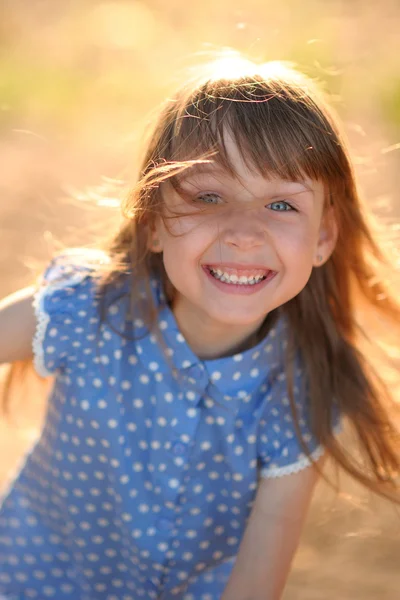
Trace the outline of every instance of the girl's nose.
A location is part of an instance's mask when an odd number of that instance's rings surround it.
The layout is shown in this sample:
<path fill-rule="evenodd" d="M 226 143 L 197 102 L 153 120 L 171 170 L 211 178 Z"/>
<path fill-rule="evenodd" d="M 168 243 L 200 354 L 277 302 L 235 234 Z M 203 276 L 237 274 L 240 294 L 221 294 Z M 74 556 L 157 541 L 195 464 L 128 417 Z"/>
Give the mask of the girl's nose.
<path fill-rule="evenodd" d="M 238 211 L 233 211 L 229 216 L 225 214 L 225 217 L 220 236 L 221 241 L 228 245 L 244 250 L 263 245 L 265 243 L 266 235 L 264 224 L 260 222 L 260 218 L 252 211 Z"/>

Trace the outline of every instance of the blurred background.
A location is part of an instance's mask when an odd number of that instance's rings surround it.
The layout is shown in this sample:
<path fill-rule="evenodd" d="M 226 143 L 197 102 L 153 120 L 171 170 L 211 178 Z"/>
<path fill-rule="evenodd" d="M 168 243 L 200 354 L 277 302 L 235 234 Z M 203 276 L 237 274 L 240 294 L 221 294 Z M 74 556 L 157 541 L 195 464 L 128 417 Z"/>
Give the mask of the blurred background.
<path fill-rule="evenodd" d="M 119 223 L 118 200 L 135 178 L 146 128 L 161 101 L 187 77 L 186 73 L 224 47 L 239 51 L 249 58 L 260 61 L 281 59 L 293 61 L 300 69 L 319 80 L 344 123 L 363 195 L 382 221 L 394 224 L 400 215 L 400 6 L 398 0 L 301 0 L 204 0 L 197 2 L 150 0 L 0 0 L 0 297 L 31 283 L 55 251 L 64 246 L 93 244 Z M 288 600 L 363 599 L 396 600 L 400 599 L 400 517 L 394 508 L 369 496 L 344 480 L 343 488 L 349 497 L 336 498 L 322 482 L 316 495 L 284 598 Z M 24 392 L 23 408 L 0 422 L 0 482 L 4 487 L 38 432 L 45 409 L 44 394 L 32 386 Z"/>

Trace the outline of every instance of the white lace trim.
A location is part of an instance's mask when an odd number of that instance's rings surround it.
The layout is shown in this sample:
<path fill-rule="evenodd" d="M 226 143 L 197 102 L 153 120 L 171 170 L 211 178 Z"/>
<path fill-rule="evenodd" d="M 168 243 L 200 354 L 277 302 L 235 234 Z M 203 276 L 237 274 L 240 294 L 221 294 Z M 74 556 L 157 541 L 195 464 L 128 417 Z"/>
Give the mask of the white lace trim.
<path fill-rule="evenodd" d="M 268 478 L 279 477 L 296 473 L 308 467 L 312 464 L 308 456 L 304 456 L 296 462 L 282 467 L 264 467 L 260 473 L 261 477 Z M 313 461 L 317 460 L 325 453 L 325 448 L 320 444 L 311 454 Z M 333 433 L 336 435 L 340 434 L 343 430 L 343 426 L 342 419 L 340 419 L 333 429 Z"/>
<path fill-rule="evenodd" d="M 308 467 L 312 464 L 308 456 L 304 456 L 303 458 L 292 464 L 280 467 L 266 467 L 261 470 L 261 477 L 268 478 L 279 477 L 296 473 Z M 314 461 L 319 459 L 323 454 L 325 450 L 323 446 L 318 446 L 311 454 L 311 456 Z"/>
<path fill-rule="evenodd" d="M 48 288 L 44 287 L 40 287 L 35 293 L 33 300 L 33 306 L 36 318 L 36 331 L 32 341 L 33 359 L 33 364 L 36 371 L 41 377 L 47 377 L 52 374 L 46 369 L 44 361 L 44 353 L 43 346 L 45 335 L 50 318 L 44 309 L 44 300 L 47 294 L 54 289 L 49 286 Z"/>
<path fill-rule="evenodd" d="M 64 275 L 61 281 L 53 283 L 43 279 L 34 295 L 32 304 L 35 312 L 36 320 L 36 330 L 32 342 L 33 360 L 33 364 L 36 371 L 40 376 L 45 377 L 53 375 L 53 372 L 48 370 L 45 365 L 44 346 L 44 340 L 48 325 L 50 321 L 50 317 L 45 310 L 44 305 L 46 297 L 61 289 L 74 286 L 80 283 L 89 273 L 82 271 L 72 275 Z M 57 265 L 54 265 L 54 271 L 57 271 Z M 52 271 L 50 276 L 53 277 Z"/>

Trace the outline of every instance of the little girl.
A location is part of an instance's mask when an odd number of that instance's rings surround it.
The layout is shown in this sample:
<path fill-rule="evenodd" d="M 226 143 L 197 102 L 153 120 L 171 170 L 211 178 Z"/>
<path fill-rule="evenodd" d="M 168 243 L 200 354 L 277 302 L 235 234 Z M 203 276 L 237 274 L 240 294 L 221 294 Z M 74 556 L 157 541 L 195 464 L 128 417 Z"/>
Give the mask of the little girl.
<path fill-rule="evenodd" d="M 0 592 L 7 600 L 33 599 L 114 600 L 278 600 L 281 596 L 308 507 L 324 458 L 329 455 L 356 479 L 382 495 L 397 501 L 398 435 L 390 417 L 385 389 L 358 347 L 357 301 L 399 324 L 400 311 L 379 279 L 383 258 L 369 230 L 345 146 L 332 115 L 310 80 L 283 64 L 271 63 L 261 66 L 238 60 L 235 66 L 185 86 L 162 109 L 145 154 L 138 184 L 124 203 L 124 225 L 107 247 L 98 250 L 73 249 L 54 257 L 38 285 L 4 299 L 0 311 L 0 363 L 32 360 L 39 376 L 55 376 L 43 433 L 5 496 L 1 509 Z M 338 434 L 343 418 L 353 427 L 363 458 L 341 445 Z"/>

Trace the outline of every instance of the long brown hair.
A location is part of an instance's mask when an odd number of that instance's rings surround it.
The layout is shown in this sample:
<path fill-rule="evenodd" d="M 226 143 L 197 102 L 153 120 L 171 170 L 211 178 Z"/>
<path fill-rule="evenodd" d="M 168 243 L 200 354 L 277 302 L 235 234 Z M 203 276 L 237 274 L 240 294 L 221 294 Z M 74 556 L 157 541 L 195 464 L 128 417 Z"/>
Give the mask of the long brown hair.
<path fill-rule="evenodd" d="M 176 186 L 178 173 L 200 160 L 213 160 L 233 172 L 224 144 L 224 132 L 229 129 L 245 162 L 265 176 L 274 176 L 292 181 L 306 177 L 323 182 L 326 192 L 325 205 L 333 208 L 339 231 L 337 243 L 332 255 L 323 266 L 314 270 L 305 288 L 294 298 L 279 309 L 289 320 L 290 339 L 287 350 L 287 368 L 292 411 L 296 413 L 292 390 L 291 358 L 300 350 L 309 382 L 312 424 L 315 435 L 338 465 L 369 489 L 400 503 L 396 478 L 400 468 L 399 435 L 394 422 L 395 404 L 386 385 L 361 350 L 364 338 L 368 337 L 358 318 L 358 307 L 363 306 L 369 314 L 376 313 L 400 328 L 400 309 L 381 276 L 390 271 L 390 265 L 374 238 L 367 209 L 360 199 L 348 151 L 335 116 L 312 81 L 291 67 L 281 63 L 268 63 L 262 66 L 241 60 L 222 66 L 216 75 L 207 75 L 186 85 L 165 103 L 152 130 L 137 184 L 123 202 L 124 224 L 104 247 L 111 259 L 109 269 L 102 281 L 102 291 L 114 284 L 122 271 L 133 269 L 131 304 L 136 302 L 135 281 L 149 280 L 149 275 L 156 271 L 172 294 L 161 256 L 148 251 L 149 226 L 162 205 L 162 188 L 167 180 Z M 361 454 L 343 447 L 331 429 L 335 403 L 352 429 Z M 149 304 L 145 317 L 151 329 L 155 326 L 155 307 Z M 103 305 L 101 319 L 106 318 Z"/>

